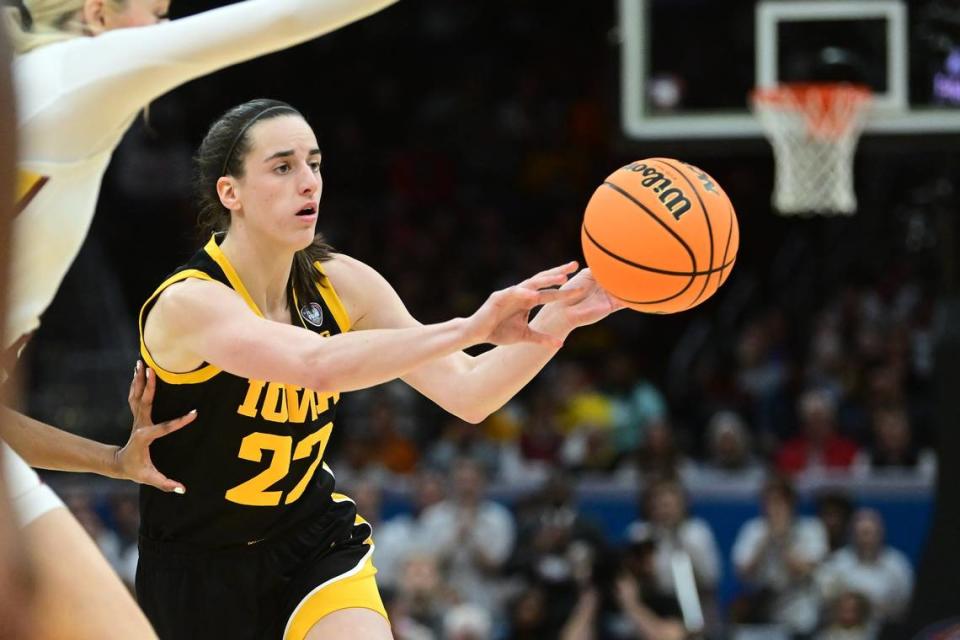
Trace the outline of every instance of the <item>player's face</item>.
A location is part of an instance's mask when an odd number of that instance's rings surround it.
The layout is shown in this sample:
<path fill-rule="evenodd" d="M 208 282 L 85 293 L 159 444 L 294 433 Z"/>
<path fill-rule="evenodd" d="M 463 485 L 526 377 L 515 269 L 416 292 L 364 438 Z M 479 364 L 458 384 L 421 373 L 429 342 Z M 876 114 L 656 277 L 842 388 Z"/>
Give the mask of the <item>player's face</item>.
<path fill-rule="evenodd" d="M 104 30 L 146 26 L 152 25 L 162 21 L 166 21 L 169 12 L 170 0 L 126 0 L 121 9 L 117 10 L 110 2 L 105 2 L 103 16 Z"/>
<path fill-rule="evenodd" d="M 251 146 L 244 162 L 244 176 L 237 181 L 237 193 L 241 206 L 244 223 L 279 244 L 299 250 L 308 246 L 314 239 L 322 182 L 320 171 L 321 156 L 314 132 L 302 118 L 291 115 L 278 117 L 256 123 L 249 131 Z"/>

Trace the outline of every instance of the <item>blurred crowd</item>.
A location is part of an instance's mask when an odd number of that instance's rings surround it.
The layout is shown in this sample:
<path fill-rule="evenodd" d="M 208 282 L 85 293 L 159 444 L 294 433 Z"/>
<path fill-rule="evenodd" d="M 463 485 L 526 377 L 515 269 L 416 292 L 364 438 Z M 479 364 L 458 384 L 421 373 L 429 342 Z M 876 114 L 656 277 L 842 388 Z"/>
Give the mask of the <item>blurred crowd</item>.
<path fill-rule="evenodd" d="M 687 638 L 698 627 L 707 638 L 871 639 L 903 616 L 911 596 L 914 569 L 904 553 L 886 543 L 884 516 L 841 491 L 819 497 L 814 514 L 799 511 L 795 483 L 827 477 L 837 484 L 893 479 L 929 485 L 936 467 L 924 398 L 930 383 L 929 308 L 910 282 L 847 289 L 800 321 L 770 308 L 741 324 L 723 375 L 697 360 L 690 377 L 696 402 L 683 405 L 637 365 L 646 359 L 614 350 L 595 360 L 568 357 L 550 365 L 529 390 L 478 426 L 440 415 L 400 382 L 353 395 L 344 401 L 344 418 L 331 462 L 339 484 L 373 525 L 379 581 L 399 640 L 492 640 L 500 638 L 627 639 Z M 97 511 L 81 493 L 68 501 L 128 581 L 135 565 L 136 504 L 126 496 L 114 496 Z M 730 550 L 720 549 L 710 521 L 690 512 L 690 494 L 729 486 L 756 496 L 757 517 L 743 521 Z M 576 489 L 585 482 L 597 482 L 636 495 L 638 519 L 622 531 L 611 531 L 585 514 Z M 732 598 L 719 597 L 722 567 L 733 566 L 739 590 Z"/>
<path fill-rule="evenodd" d="M 884 517 L 875 509 L 859 506 L 846 492 L 830 491 L 818 497 L 814 514 L 800 512 L 796 490 L 788 476 L 772 474 L 757 487 L 758 516 L 743 521 L 729 554 L 739 587 L 733 598 L 722 598 L 719 587 L 724 559 L 709 520 L 693 515 L 683 483 L 675 478 L 651 479 L 640 493 L 636 510 L 640 517 L 615 538 L 582 510 L 571 475 L 556 470 L 538 486 L 508 502 L 491 499 L 485 466 L 477 458 L 459 457 L 445 473 L 425 466 L 407 479 L 403 500 L 387 508 L 383 483 L 358 477 L 345 487 L 374 530 L 377 579 L 398 640 L 490 640 L 558 638 L 564 640 L 665 640 L 689 638 L 791 640 L 872 640 L 901 621 L 910 603 L 915 572 L 905 553 L 886 542 Z M 135 494 L 130 491 L 93 492 L 85 489 L 65 493 L 67 503 L 132 590 L 136 572 L 138 511 Z"/>
<path fill-rule="evenodd" d="M 307 114 L 320 134 L 326 184 L 319 225 L 335 246 L 374 265 L 388 278 L 416 317 L 426 323 L 472 312 L 493 289 L 579 255 L 579 217 L 593 189 L 616 167 L 655 153 L 682 154 L 717 177 L 737 207 L 743 238 L 736 268 L 725 288 L 699 309 L 670 318 L 623 312 L 571 336 L 560 355 L 515 400 L 477 426 L 446 416 L 400 382 L 344 396 L 329 453 L 337 481 L 373 525 L 379 581 L 399 640 L 683 638 L 699 627 L 705 637 L 871 639 L 903 614 L 911 595 L 912 567 L 903 553 L 886 544 L 884 517 L 843 492 L 825 496 L 811 515 L 798 509 L 796 486 L 813 477 L 843 483 L 883 477 L 929 484 L 936 471 L 933 396 L 933 324 L 937 269 L 929 182 L 936 159 L 909 154 L 863 163 L 872 181 L 859 191 L 862 214 L 847 220 L 783 220 L 771 214 L 772 164 L 767 148 L 727 158 L 713 149 L 651 149 L 619 138 L 614 2 L 585 12 L 576 3 L 496 2 L 461 4 L 427 1 L 401 4 L 381 16 L 286 53 L 189 85 L 158 101 L 121 147 L 105 184 L 97 227 L 74 272 L 25 357 L 34 367 L 27 400 L 32 414 L 80 432 L 120 440 L 129 424 L 123 404 L 129 362 L 135 357 L 135 312 L 154 286 L 197 247 L 189 191 L 189 152 L 214 114 L 257 93 L 289 100 Z M 132 582 L 136 561 L 137 502 L 132 493 L 77 490 L 67 500 L 125 579 Z M 690 497 L 715 487 L 733 487 L 755 497 L 757 518 L 744 521 L 730 550 L 720 549 L 711 521 L 691 513 Z M 585 482 L 615 487 L 636 497 L 637 521 L 615 532 L 588 517 L 576 495 Z M 299 73 L 305 57 L 315 62 L 319 87 L 339 89 L 306 97 Z M 717 590 L 725 565 L 734 567 L 739 593 L 722 598 Z M 116 360 L 119 375 L 114 386 L 102 383 Z"/>

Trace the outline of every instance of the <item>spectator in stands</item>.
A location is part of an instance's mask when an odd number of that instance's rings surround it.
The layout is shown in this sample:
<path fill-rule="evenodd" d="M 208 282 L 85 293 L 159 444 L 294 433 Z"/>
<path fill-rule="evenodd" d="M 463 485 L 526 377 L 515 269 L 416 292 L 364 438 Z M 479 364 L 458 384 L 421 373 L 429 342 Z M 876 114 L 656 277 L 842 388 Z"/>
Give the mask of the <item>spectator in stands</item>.
<path fill-rule="evenodd" d="M 904 613 L 911 595 L 913 582 L 913 573 L 911 565 L 903 553 L 884 544 L 884 524 L 879 513 L 871 509 L 861 509 L 854 515 L 850 545 L 835 553 L 816 573 L 817 582 L 826 598 L 833 599 L 845 592 L 853 591 L 863 594 L 869 601 L 874 620 L 879 623 L 895 621 Z"/>
<path fill-rule="evenodd" d="M 597 590 L 591 587 L 581 591 L 568 619 L 559 633 L 560 640 L 592 640 L 597 637 L 597 630 L 599 614 L 600 600 Z M 510 640 L 522 640 L 518 636 Z M 539 639 L 547 636 L 535 636 Z"/>
<path fill-rule="evenodd" d="M 658 544 L 651 530 L 635 527 L 628 534 L 628 545 L 617 565 L 608 571 L 613 579 L 606 589 L 612 592 L 613 600 L 619 610 L 618 614 L 607 621 L 607 626 L 621 627 L 625 626 L 633 632 L 626 637 L 636 637 L 644 640 L 677 639 L 687 637 L 681 621 L 682 617 L 680 605 L 676 593 L 660 591 L 656 557 Z"/>
<path fill-rule="evenodd" d="M 854 591 L 847 591 L 838 594 L 836 598 L 829 602 L 828 625 L 816 635 L 816 640 L 876 640 L 876 628 L 871 621 L 869 600 L 862 594 Z"/>
<path fill-rule="evenodd" d="M 450 584 L 464 600 L 480 605 L 498 615 L 502 604 L 498 576 L 513 548 L 515 537 L 515 526 L 512 515 L 505 507 L 485 497 L 486 479 L 482 466 L 476 460 L 465 458 L 457 461 L 450 473 L 452 493 L 447 499 L 427 509 L 423 514 L 419 533 L 437 556 Z"/>
<path fill-rule="evenodd" d="M 369 481 L 383 485 L 389 484 L 391 475 L 375 458 L 376 444 L 368 433 L 345 431 L 339 454 L 331 466 L 336 474 L 337 483 L 341 485 L 349 485 L 356 484 L 362 481 Z"/>
<path fill-rule="evenodd" d="M 754 454 L 750 435 L 742 418 L 736 413 L 725 409 L 713 414 L 709 421 L 707 430 L 708 456 L 704 463 L 695 467 L 690 476 L 690 481 L 698 486 L 710 486 L 717 483 L 742 482 L 759 486 L 766 475 L 766 471 Z"/>
<path fill-rule="evenodd" d="M 576 470 L 608 472 L 615 464 L 617 457 L 613 435 L 613 404 L 610 397 L 598 390 L 586 369 L 577 363 L 567 362 L 558 366 L 555 390 L 556 396 L 560 402 L 559 419 L 565 436 L 562 457 L 564 466 Z"/>
<path fill-rule="evenodd" d="M 399 474 L 406 475 L 413 471 L 418 461 L 419 455 L 416 445 L 399 427 L 395 410 L 391 404 L 383 399 L 372 408 L 369 418 L 373 449 L 373 458 L 374 462 L 392 474 Z"/>
<path fill-rule="evenodd" d="M 800 435 L 786 442 L 777 453 L 776 464 L 779 471 L 789 474 L 821 469 L 842 470 L 848 469 L 852 464 L 857 452 L 856 444 L 837 433 L 835 400 L 826 392 L 817 390 L 811 390 L 804 393 L 799 400 Z"/>
<path fill-rule="evenodd" d="M 496 477 L 498 470 L 499 451 L 486 437 L 478 426 L 464 421 L 451 415 L 443 422 L 439 439 L 432 445 L 427 456 L 427 463 L 433 468 L 447 472 L 451 470 L 452 466 L 459 458 L 470 458 L 476 460 L 482 465 L 488 477 Z"/>
<path fill-rule="evenodd" d="M 649 423 L 644 440 L 633 460 L 620 468 L 618 475 L 622 482 L 639 483 L 643 486 L 662 479 L 686 479 L 695 474 L 694 466 L 678 447 L 672 425 L 664 419 Z"/>
<path fill-rule="evenodd" d="M 531 499 L 523 501 L 517 507 L 518 543 L 510 564 L 512 569 L 520 572 L 539 584 L 552 585 L 575 582 L 578 544 L 585 544 L 591 554 L 605 547 L 604 535 L 598 526 L 580 513 L 575 504 L 572 484 L 569 477 L 561 471 L 555 471 Z"/>
<path fill-rule="evenodd" d="M 827 535 L 818 519 L 796 516 L 796 495 L 790 481 L 777 477 L 769 480 L 762 493 L 762 515 L 745 523 L 738 534 L 733 549 L 733 563 L 740 577 L 749 587 L 751 591 L 745 604 L 735 610 L 734 617 L 737 622 L 775 623 L 782 625 L 795 634 L 808 634 L 814 630 L 819 619 L 819 595 L 812 578 L 814 571 L 827 555 Z"/>
<path fill-rule="evenodd" d="M 850 525 L 854 507 L 853 503 L 849 495 L 843 489 L 833 489 L 825 491 L 818 495 L 816 502 L 817 515 L 826 531 L 830 554 L 847 545 L 849 539 Z"/>
<path fill-rule="evenodd" d="M 548 393 L 541 391 L 533 396 L 529 414 L 523 424 L 518 443 L 520 456 L 528 464 L 540 464 L 547 467 L 557 465 L 560 461 L 564 438 L 557 417 L 556 404 Z"/>
<path fill-rule="evenodd" d="M 655 482 L 648 488 L 642 509 L 647 515 L 647 523 L 634 522 L 631 527 L 648 525 L 655 548 L 653 563 L 656 587 L 661 593 L 675 594 L 675 585 L 670 560 L 675 552 L 682 551 L 689 555 L 697 584 L 702 596 L 708 596 L 714 593 L 720 578 L 720 557 L 712 530 L 704 520 L 689 515 L 686 496 L 679 481 L 666 479 Z"/>
<path fill-rule="evenodd" d="M 490 640 L 492 636 L 492 620 L 489 612 L 479 606 L 468 604 L 461 604 L 455 606 L 445 613 L 443 622 L 444 640 Z"/>
<path fill-rule="evenodd" d="M 675 595 L 662 595 L 657 592 L 654 564 L 655 544 L 647 528 L 633 528 L 626 550 L 621 554 L 599 554 L 595 559 L 587 582 L 583 583 L 575 604 L 569 608 L 570 614 L 558 635 L 545 635 L 539 637 L 558 637 L 562 640 L 592 640 L 596 638 L 616 640 L 682 640 L 688 636 L 681 620 L 681 610 Z"/>
<path fill-rule="evenodd" d="M 861 475 L 880 473 L 905 473 L 916 474 L 923 477 L 932 477 L 936 470 L 936 457 L 932 451 L 918 448 L 914 443 L 908 414 L 903 407 L 890 407 L 875 411 L 873 417 L 873 444 L 857 456 L 854 465 L 855 471 Z"/>
<path fill-rule="evenodd" d="M 847 395 L 850 391 L 849 387 L 854 377 L 856 362 L 846 351 L 837 316 L 828 310 L 819 314 L 816 327 L 810 341 L 809 360 L 805 374 L 805 383 L 806 387 L 822 389 L 829 392 L 832 397 L 839 399 Z"/>
<path fill-rule="evenodd" d="M 907 404 L 906 387 L 903 380 L 904 372 L 902 368 L 893 364 L 885 363 L 871 367 L 867 372 L 867 407 L 869 411 L 874 411 L 892 406 L 903 406 Z"/>
<path fill-rule="evenodd" d="M 538 584 L 533 584 L 524 589 L 514 600 L 509 609 L 510 633 L 510 640 L 538 640 L 556 635 L 556 629 L 551 623 L 548 612 L 547 596 L 546 589 Z"/>
<path fill-rule="evenodd" d="M 661 595 L 675 597 L 677 590 L 673 567 L 674 557 L 676 553 L 685 553 L 691 563 L 702 608 L 710 630 L 719 628 L 720 618 L 716 592 L 720 577 L 721 561 L 713 533 L 708 523 L 701 519 L 689 515 L 686 496 L 680 483 L 675 480 L 660 480 L 653 483 L 647 490 L 641 511 L 647 515 L 647 522 L 636 522 L 630 525 L 628 536 L 635 539 L 644 537 L 639 528 L 646 527 L 655 546 L 652 559 L 655 590 Z"/>
<path fill-rule="evenodd" d="M 760 316 L 752 319 L 742 328 L 737 345 L 737 387 L 749 404 L 749 419 L 763 439 L 782 436 L 784 418 L 787 411 L 785 389 L 791 363 L 784 341 L 786 319 L 781 311 L 769 308 Z"/>
<path fill-rule="evenodd" d="M 373 524 L 376 547 L 374 561 L 378 571 L 378 584 L 387 589 L 395 587 L 400 574 L 401 568 L 408 557 L 420 551 L 430 551 L 430 540 L 424 540 L 420 533 L 423 513 L 430 507 L 442 501 L 445 495 L 444 476 L 428 468 L 422 468 L 412 479 L 411 511 L 398 514 L 383 522 L 375 522 L 370 518 L 380 511 L 379 486 L 369 481 L 360 485 L 360 496 L 355 488 L 348 492 L 358 504 L 358 512 L 365 495 L 372 491 L 377 491 L 376 506 L 362 512 Z"/>
<path fill-rule="evenodd" d="M 618 456 L 625 456 L 635 451 L 643 441 L 647 426 L 653 422 L 665 420 L 668 412 L 666 400 L 658 388 L 644 376 L 638 376 L 634 356 L 622 351 L 615 351 L 606 364 L 606 389 L 613 405 L 613 413 L 614 445 Z"/>
<path fill-rule="evenodd" d="M 386 598 L 386 605 L 390 614 L 391 622 L 395 629 L 404 629 L 406 635 L 418 638 L 441 638 L 444 613 L 459 600 L 457 595 L 444 580 L 436 557 L 428 553 L 415 553 L 406 559 L 401 567 L 396 589 L 392 597 Z"/>

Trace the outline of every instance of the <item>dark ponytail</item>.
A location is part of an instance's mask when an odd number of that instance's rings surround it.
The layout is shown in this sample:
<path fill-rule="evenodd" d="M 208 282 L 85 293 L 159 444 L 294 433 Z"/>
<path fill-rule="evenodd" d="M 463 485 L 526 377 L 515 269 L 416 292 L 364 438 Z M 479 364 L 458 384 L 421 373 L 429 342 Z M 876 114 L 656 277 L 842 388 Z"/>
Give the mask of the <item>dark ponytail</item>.
<path fill-rule="evenodd" d="M 223 176 L 244 177 L 244 159 L 250 150 L 249 130 L 257 122 L 288 115 L 302 116 L 295 108 L 283 102 L 267 99 L 256 99 L 230 109 L 213 123 L 203 141 L 195 158 L 197 170 L 195 186 L 199 203 L 198 226 L 205 239 L 212 233 L 226 233 L 230 225 L 230 211 L 221 204 L 216 183 Z M 295 291 L 300 306 L 319 297 L 315 284 L 323 278 L 313 264 L 328 261 L 332 256 L 332 249 L 325 241 L 321 233 L 317 233 L 311 245 L 295 253 L 287 294 L 291 310 L 296 306 L 291 292 Z"/>

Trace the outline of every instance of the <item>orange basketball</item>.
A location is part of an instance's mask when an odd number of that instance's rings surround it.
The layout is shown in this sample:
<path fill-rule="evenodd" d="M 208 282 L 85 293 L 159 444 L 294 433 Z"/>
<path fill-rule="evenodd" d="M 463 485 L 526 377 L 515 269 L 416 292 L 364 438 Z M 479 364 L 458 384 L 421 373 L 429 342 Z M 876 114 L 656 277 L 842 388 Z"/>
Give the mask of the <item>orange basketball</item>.
<path fill-rule="evenodd" d="M 729 276 L 734 264 L 739 244 L 739 232 L 736 215 L 729 199 L 717 182 L 702 170 L 674 159 L 652 158 L 632 163 L 614 172 L 596 191 L 587 205 L 581 235 L 585 259 L 598 283 L 609 293 L 636 310 L 652 313 L 673 313 L 692 308 L 711 297 Z"/>

